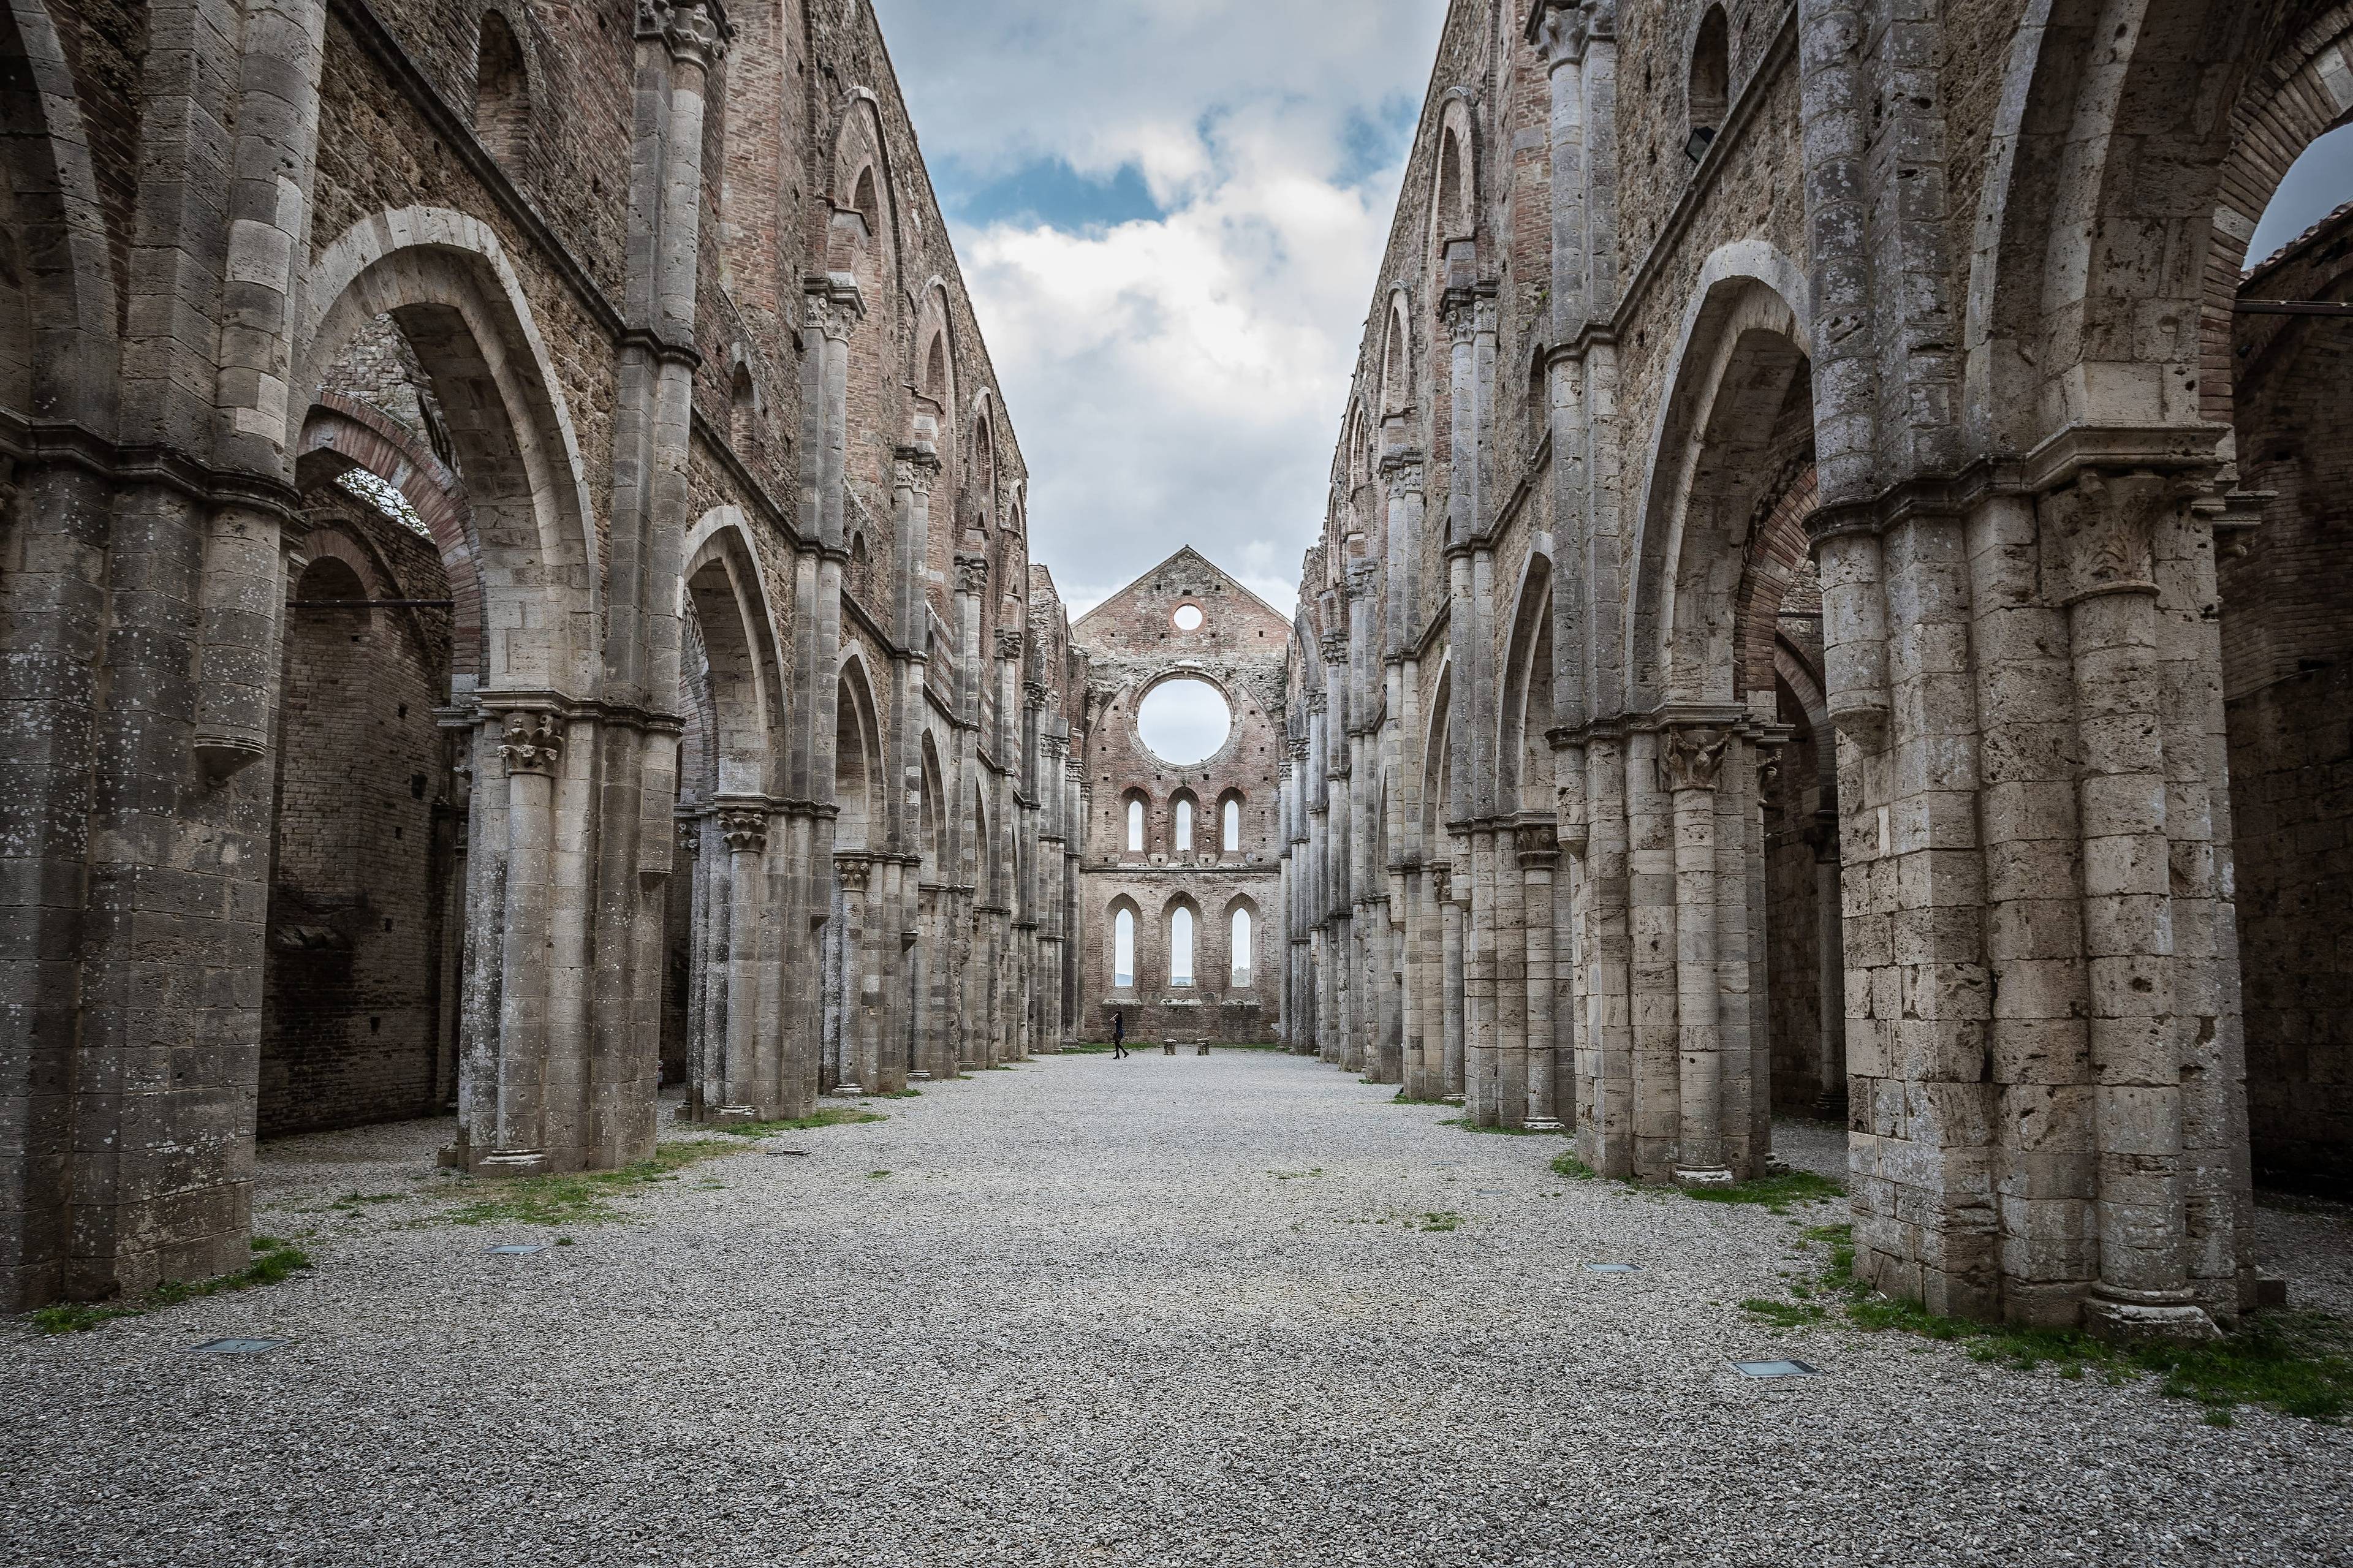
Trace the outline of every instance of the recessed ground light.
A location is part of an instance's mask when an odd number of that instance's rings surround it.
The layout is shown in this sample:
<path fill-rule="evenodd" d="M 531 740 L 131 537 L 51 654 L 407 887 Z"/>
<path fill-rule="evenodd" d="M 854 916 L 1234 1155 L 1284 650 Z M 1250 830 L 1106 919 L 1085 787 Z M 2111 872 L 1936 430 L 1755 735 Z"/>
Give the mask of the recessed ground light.
<path fill-rule="evenodd" d="M 534 1256 L 546 1251 L 544 1244 L 508 1244 L 491 1247 L 487 1251 L 491 1256 L 515 1257 Z"/>
<path fill-rule="evenodd" d="M 1639 1266 L 1623 1263 L 1592 1263 L 1585 1266 L 1587 1271 L 1597 1274 L 1611 1275 L 1627 1274 L 1641 1271 Z"/>
<path fill-rule="evenodd" d="M 1479 1189 L 1475 1191 L 1474 1195 L 1509 1195 L 1505 1189 Z"/>
<path fill-rule="evenodd" d="M 267 1353 L 291 1342 L 283 1339 L 219 1338 L 188 1348 L 188 1353 L 252 1355 Z"/>
<path fill-rule="evenodd" d="M 1744 1375 L 1752 1378 L 1771 1378 L 1821 1375 L 1820 1370 L 1810 1363 L 1793 1360 L 1735 1362 L 1729 1363 Z"/>

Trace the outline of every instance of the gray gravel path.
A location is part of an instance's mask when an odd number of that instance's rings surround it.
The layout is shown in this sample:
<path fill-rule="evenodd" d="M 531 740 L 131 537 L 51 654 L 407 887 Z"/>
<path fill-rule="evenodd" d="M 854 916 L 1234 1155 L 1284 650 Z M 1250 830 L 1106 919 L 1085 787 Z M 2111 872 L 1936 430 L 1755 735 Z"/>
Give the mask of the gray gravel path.
<path fill-rule="evenodd" d="M 1947 1346 L 1837 1328 L 1776 1331 L 1736 1307 L 1800 1268 L 1792 1220 L 1552 1175 L 1559 1139 L 1471 1135 L 1328 1067 L 1268 1053 L 1048 1058 L 884 1104 L 889 1121 L 791 1135 L 628 1200 L 632 1222 L 573 1230 L 578 1244 L 520 1260 L 484 1256 L 488 1243 L 552 1239 L 429 1223 L 452 1179 L 423 1173 L 444 1124 L 424 1123 L 271 1144 L 262 1168 L 266 1230 L 317 1230 L 315 1271 L 279 1288 L 191 1302 L 73 1337 L 0 1331 L 0 1563 L 10 1564 L 854 1564 L 1388 1565 L 2325 1564 L 2353 1563 L 2345 1482 L 2353 1434 L 2252 1410 L 2224 1431 L 2149 1389 L 1983 1367 Z M 1818 1363 L 1822 1378 L 1752 1383 L 1725 1360 L 1790 1354 Z M 195 1357 L 185 1347 L 229 1333 L 292 1339 L 262 1358 Z M 2346 1253 L 2343 1215 L 2298 1215 L 2317 1247 Z"/>

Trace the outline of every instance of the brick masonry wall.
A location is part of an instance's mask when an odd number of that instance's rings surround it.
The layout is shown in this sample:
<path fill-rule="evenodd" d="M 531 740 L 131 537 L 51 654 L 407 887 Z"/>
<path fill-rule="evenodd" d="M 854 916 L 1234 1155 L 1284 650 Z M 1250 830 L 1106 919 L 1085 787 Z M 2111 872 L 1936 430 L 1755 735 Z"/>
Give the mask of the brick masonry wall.
<path fill-rule="evenodd" d="M 1277 739 L 1288 624 L 1189 547 L 1107 600 L 1072 627 L 1072 642 L 1088 660 L 1088 724 L 1084 754 L 1092 803 L 1083 831 L 1079 933 L 1084 1007 L 1077 1027 L 1086 1038 L 1109 1038 L 1113 1011 L 1124 1011 L 1132 1040 L 1269 1042 L 1280 1029 L 1281 922 L 1277 795 L 1281 757 Z M 1220 751 L 1197 766 L 1176 767 L 1150 752 L 1136 730 L 1135 707 L 1153 684 L 1171 674 L 1198 674 L 1226 689 L 1234 723 Z M 1181 905 L 1196 915 L 1194 986 L 1169 985 L 1169 916 Z M 1113 986 L 1113 912 L 1124 904 L 1137 912 L 1134 987 Z M 1231 984 L 1231 913 L 1238 906 L 1250 911 L 1253 952 L 1248 988 Z M 1175 849 L 1172 803 L 1182 794 L 1196 803 L 1191 852 Z M 1126 848 L 1126 802 L 1133 795 L 1146 800 L 1145 850 L 1138 855 Z M 1222 851 L 1221 803 L 1231 795 L 1240 799 L 1240 849 Z M 1201 606 L 1205 619 L 1197 632 L 1179 629 L 1172 617 L 1186 603 Z"/>
<path fill-rule="evenodd" d="M 449 867 L 437 860 L 434 803 L 445 794 L 441 736 L 432 710 L 448 699 L 446 616 L 386 608 L 364 611 L 290 609 L 280 719 L 277 820 L 265 969 L 259 1122 L 263 1136 L 427 1114 L 452 1089 L 438 1071 L 441 986 L 455 983 L 436 963 Z M 448 593 L 438 557 L 428 542 L 360 507 L 328 500 L 314 508 L 309 566 L 294 583 L 291 598 L 440 598 Z"/>

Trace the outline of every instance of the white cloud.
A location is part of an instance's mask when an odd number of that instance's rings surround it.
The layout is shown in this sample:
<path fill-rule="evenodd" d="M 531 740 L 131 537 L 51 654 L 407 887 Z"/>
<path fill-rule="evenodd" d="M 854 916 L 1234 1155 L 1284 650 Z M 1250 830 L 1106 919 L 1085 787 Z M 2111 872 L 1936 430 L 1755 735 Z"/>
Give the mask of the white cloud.
<path fill-rule="evenodd" d="M 1053 159 L 1098 178 L 1134 165 L 1166 216 L 1105 226 L 1003 221 L 955 234 L 976 308 L 1030 469 L 1032 546 L 1078 614 L 1188 542 L 1283 610 L 1293 604 L 1301 553 L 1320 528 L 1329 458 L 1400 174 L 1396 163 L 1433 53 L 1444 0 L 1008 0 L 983 6 L 944 0 L 876 0 L 934 179 L 985 181 Z"/>

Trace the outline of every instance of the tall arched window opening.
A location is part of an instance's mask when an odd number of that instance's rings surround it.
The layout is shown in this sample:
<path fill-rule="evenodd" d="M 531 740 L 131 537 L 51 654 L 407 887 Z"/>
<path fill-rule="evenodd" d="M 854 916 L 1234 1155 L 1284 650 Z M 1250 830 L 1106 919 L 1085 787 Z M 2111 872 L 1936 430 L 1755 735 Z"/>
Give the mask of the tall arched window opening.
<path fill-rule="evenodd" d="M 1248 909 L 1236 909 L 1232 913 L 1230 937 L 1230 985 L 1238 989 L 1250 987 L 1251 982 L 1251 952 L 1252 921 Z"/>
<path fill-rule="evenodd" d="M 1193 915 L 1189 910 L 1180 907 L 1171 915 L 1169 950 L 1170 984 L 1172 987 L 1191 987 L 1194 984 L 1194 953 L 1195 937 Z"/>
<path fill-rule="evenodd" d="M 1132 853 L 1142 853 L 1145 848 L 1145 814 L 1143 800 L 1131 798 L 1127 804 L 1126 826 L 1126 849 Z"/>
<path fill-rule="evenodd" d="M 1222 806 L 1222 848 L 1226 853 L 1238 852 L 1240 847 L 1240 826 L 1241 816 L 1239 799 L 1228 798 Z"/>
<path fill-rule="evenodd" d="M 1191 851 L 1193 846 L 1193 802 L 1188 798 L 1180 797 L 1173 805 L 1174 850 L 1180 853 Z"/>
<path fill-rule="evenodd" d="M 527 79 L 522 48 L 505 17 L 494 11 L 483 15 L 478 43 L 475 129 L 481 142 L 501 163 L 511 165 L 521 155 L 526 142 L 529 116 Z"/>
<path fill-rule="evenodd" d="M 1719 5 L 1711 7 L 1702 20 L 1694 41 L 1687 100 L 1689 125 L 1686 153 L 1694 163 L 1702 158 L 1724 121 L 1728 107 L 1729 87 L 1728 32 L 1725 10 Z"/>
<path fill-rule="evenodd" d="M 1132 911 L 1124 908 L 1116 911 L 1113 923 L 1113 988 L 1125 989 L 1134 986 L 1135 918 Z"/>

